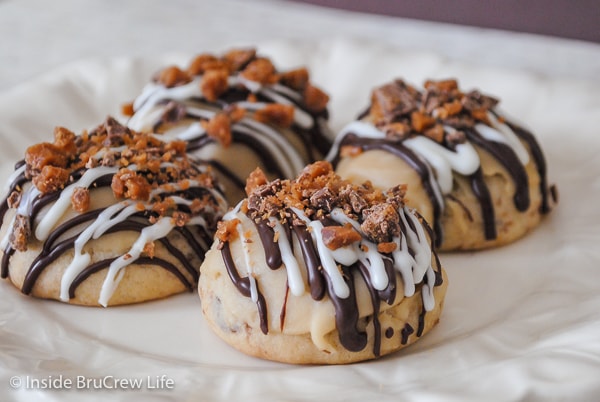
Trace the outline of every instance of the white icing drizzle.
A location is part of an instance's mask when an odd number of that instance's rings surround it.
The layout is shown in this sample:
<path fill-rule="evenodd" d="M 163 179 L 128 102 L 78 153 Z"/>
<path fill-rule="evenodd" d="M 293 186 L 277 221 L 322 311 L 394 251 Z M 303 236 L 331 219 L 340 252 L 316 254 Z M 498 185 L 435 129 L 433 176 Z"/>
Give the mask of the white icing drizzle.
<path fill-rule="evenodd" d="M 394 238 L 397 248 L 392 254 L 395 269 L 400 273 L 404 283 L 404 294 L 408 297 L 414 295 L 416 284 L 422 282 L 425 274 L 430 284 L 435 284 L 435 273 L 431 264 L 432 252 L 424 230 L 414 212 L 404 206 L 398 212 L 406 230 L 401 236 Z M 384 256 L 377 252 L 377 245 L 363 238 L 363 239 L 351 249 L 356 253 L 355 258 L 367 267 L 374 289 L 383 290 L 389 285 L 389 279 L 385 270 L 384 261 Z M 359 224 L 344 213 L 342 209 L 336 208 L 331 213 L 332 219 L 341 224 L 349 223 L 360 233 L 364 236 Z M 432 285 L 429 290 L 422 292 L 423 302 L 427 312 L 434 308 Z M 408 221 L 410 219 L 417 232 L 410 229 Z M 414 258 L 409 252 L 409 247 L 414 251 Z"/>
<path fill-rule="evenodd" d="M 451 193 L 453 185 L 453 171 L 463 175 L 471 175 L 480 167 L 481 161 L 473 145 L 468 141 L 457 145 L 453 151 L 424 136 L 415 136 L 402 141 L 403 145 L 412 151 L 434 171 L 436 175 L 430 175 L 439 205 L 443 206 L 441 194 Z M 507 145 L 515 152 L 521 163 L 526 164 L 529 160 L 529 155 L 525 147 L 516 134 L 505 123 L 501 123 L 492 113 L 488 112 L 491 126 L 479 123 L 475 125 L 476 131 L 486 139 L 503 143 Z M 377 128 L 373 124 L 362 121 L 355 121 L 350 123 L 342 129 L 336 138 L 332 147 L 326 158 L 331 161 L 337 156 L 340 150 L 340 145 L 345 136 L 352 133 L 365 138 L 371 138 L 382 139 L 386 137 L 385 133 Z M 445 126 L 444 131 L 449 132 L 455 131 L 453 127 Z"/>
<path fill-rule="evenodd" d="M 74 242 L 74 254 L 61 279 L 60 300 L 69 301 L 69 289 L 75 279 L 91 262 L 91 255 L 82 250 L 90 240 L 99 238 L 112 227 L 140 211 L 140 204 L 147 210 L 153 208 L 151 203 L 141 203 L 131 200 L 125 200 L 106 208 L 78 235 Z M 155 223 L 142 229 L 139 236 L 127 253 L 117 258 L 109 267 L 98 301 L 101 305 L 106 307 L 124 274 L 123 268 L 137 260 L 147 243 L 167 236 L 175 226 L 171 217 L 162 217 Z M 41 214 L 34 233 L 37 239 L 41 241 L 47 240 L 52 230 L 71 205 L 71 197 L 76 188 L 89 188 L 95 180 L 104 175 L 117 173 L 118 167 L 99 166 L 85 171 L 80 178 L 63 189 L 54 204 Z M 30 216 L 33 201 L 42 193 L 32 185 L 21 193 L 21 200 L 10 225 L 13 225 L 17 215 Z M 207 206 L 205 212 L 220 214 L 226 210 L 227 202 L 217 190 L 205 187 L 195 180 L 187 180 L 186 188 L 202 187 L 209 191 L 217 203 L 217 207 Z M 166 192 L 182 190 L 183 186 L 178 183 L 170 183 L 170 190 L 160 187 L 151 191 L 149 199 Z M 119 152 L 126 148 L 122 146 L 99 151 L 91 157 L 99 160 L 108 152 Z M 191 218 L 187 225 L 200 225 L 207 228 L 207 223 L 204 217 L 198 215 Z M 193 201 L 177 196 L 169 196 L 178 205 L 191 205 Z M 0 242 L 0 248 L 5 249 L 9 245 L 10 229 Z M 12 174 L 9 183 L 13 182 L 24 169 L 23 165 Z M 175 165 L 169 162 L 162 162 L 161 169 Z M 206 249 L 209 245 L 200 237 L 201 246 Z M 136 171 L 137 167 L 134 163 L 126 168 Z"/>
<path fill-rule="evenodd" d="M 252 269 L 252 265 L 250 257 L 250 248 L 249 244 L 245 240 L 245 234 L 242 225 L 237 225 L 236 227 L 238 235 L 241 240 L 242 246 L 244 252 L 243 255 L 244 255 L 247 277 L 249 279 L 250 285 L 251 300 L 255 303 L 258 301 L 258 291 L 256 281 L 254 277 Z"/>
<path fill-rule="evenodd" d="M 350 291 L 337 264 L 349 266 L 359 261 L 367 268 L 372 286 L 377 290 L 385 290 L 389 284 L 390 279 L 385 268 L 385 259 L 390 259 L 377 251 L 377 245 L 367 239 L 358 222 L 346 215 L 340 207 L 331 211 L 331 218 L 340 224 L 351 224 L 364 238 L 351 245 L 332 250 L 325 245 L 321 233 L 323 226 L 320 221 L 312 221 L 298 208 L 290 207 L 294 214 L 311 228 L 310 232 L 313 242 L 316 246 L 323 269 L 330 279 L 335 295 L 339 298 L 349 298 Z M 415 294 L 416 284 L 424 282 L 426 276 L 427 282 L 422 285 L 422 298 L 425 311 L 431 311 L 435 306 L 433 290 L 435 283 L 436 275 L 431 263 L 432 259 L 432 250 L 426 234 L 414 211 L 404 206 L 397 211 L 406 230 L 393 240 L 398 245 L 392 256 L 393 267 L 400 274 L 404 283 L 404 296 L 409 297 Z M 271 216 L 269 220 L 277 237 L 277 244 L 287 271 L 288 285 L 294 295 L 299 296 L 305 293 L 306 284 L 301 274 L 299 265 L 283 226 L 277 218 Z M 247 220 L 246 215 L 240 212 L 242 201 L 222 217 L 225 221 L 234 219 Z M 248 245 L 242 240 L 242 244 L 248 275 L 251 281 L 251 286 L 256 286 L 250 268 L 250 250 Z M 245 239 L 242 224 L 235 226 L 241 239 Z"/>
<path fill-rule="evenodd" d="M 79 180 L 71 184 L 63 189 L 59 197 L 56 201 L 45 214 L 44 216 L 38 223 L 35 230 L 35 235 L 38 240 L 43 241 L 47 239 L 52 229 L 56 224 L 70 205 L 71 201 L 71 196 L 77 187 L 83 187 L 87 188 L 96 180 L 100 177 L 107 174 L 113 174 L 117 172 L 119 168 L 113 167 L 100 166 L 88 170 L 83 174 Z M 129 168 L 133 169 L 133 164 Z"/>
<path fill-rule="evenodd" d="M 525 166 L 529 161 L 529 153 L 519 138 L 508 125 L 499 121 L 493 113 L 489 112 L 488 111 L 487 116 L 490 122 L 491 126 L 480 123 L 476 124 L 475 128 L 486 139 L 504 143 L 512 148 L 521 163 Z"/>
<path fill-rule="evenodd" d="M 139 258 L 144 249 L 145 245 L 148 243 L 166 236 L 169 234 L 175 225 L 170 217 L 162 217 L 154 224 L 145 228 L 141 231 L 139 236 L 130 249 L 126 254 L 119 257 L 110 264 L 108 271 L 101 290 L 98 302 L 106 308 L 110 299 L 114 293 L 126 270 L 122 269 Z"/>
<path fill-rule="evenodd" d="M 17 177 L 23 173 L 24 173 L 26 168 L 26 164 L 24 163 L 23 165 L 16 169 L 14 171 L 8 178 L 4 186 L 3 193 L 8 193 L 11 183 L 14 183 Z"/>
<path fill-rule="evenodd" d="M 314 244 L 316 244 L 320 259 L 324 270 L 330 279 L 333 287 L 334 293 L 341 298 L 347 298 L 350 294 L 350 290 L 343 277 L 337 265 L 333 254 L 329 248 L 324 243 L 321 232 L 323 228 L 322 222 L 316 221 L 311 221 L 302 211 L 297 208 L 292 207 L 291 210 L 310 227 L 312 228 L 311 234 Z"/>
<path fill-rule="evenodd" d="M 186 103 L 186 111 L 191 116 L 203 119 L 210 119 L 215 113 L 208 104 L 204 110 L 201 100 L 199 106 L 191 105 L 198 99 L 204 99 L 200 83 L 203 76 L 195 76 L 192 81 L 186 84 L 168 88 L 158 83 L 148 83 L 133 103 L 134 112 L 127 124 L 129 128 L 139 131 L 152 129 L 160 119 L 166 106 L 164 100 L 172 100 Z M 247 118 L 233 125 L 232 129 L 250 136 L 267 148 L 282 170 L 286 178 L 292 178 L 305 166 L 306 162 L 289 140 L 268 125 L 251 119 Z M 228 77 L 228 87 L 242 86 L 253 93 L 262 95 L 272 102 L 294 106 L 294 122 L 303 129 L 311 129 L 316 123 L 321 129 L 324 124 L 321 118 L 316 119 L 294 102 L 302 102 L 302 95 L 298 92 L 281 84 L 264 85 L 247 79 L 238 74 Z M 194 140 L 206 135 L 206 132 L 198 122 L 195 122 L 182 131 L 175 129 L 167 134 L 186 141 Z M 269 103 L 240 101 L 232 104 L 254 111 L 264 108 Z"/>
<path fill-rule="evenodd" d="M 65 270 L 61 279 L 60 299 L 65 302 L 69 300 L 69 289 L 77 275 L 83 271 L 88 266 L 91 261 L 91 256 L 87 253 L 83 253 L 83 248 L 91 238 L 96 239 L 114 224 L 123 221 L 130 215 L 136 212 L 135 205 L 131 205 L 133 201 L 126 201 L 110 206 L 100 213 L 96 220 L 89 225 L 77 238 L 74 243 L 74 255 L 72 260 Z M 119 212 L 114 218 L 110 218 L 118 212 Z"/>
<path fill-rule="evenodd" d="M 269 220 L 273 225 L 274 232 L 277 237 L 277 244 L 281 253 L 282 259 L 285 266 L 288 279 L 288 285 L 294 296 L 301 296 L 305 291 L 305 284 L 295 255 L 294 254 L 291 246 L 285 231 L 279 220 L 271 216 Z"/>
<path fill-rule="evenodd" d="M 428 162 L 433 168 L 437 175 L 437 180 L 441 189 L 444 194 L 451 193 L 453 181 L 452 170 L 464 175 L 471 175 L 477 170 L 480 164 L 479 157 L 473 146 L 467 142 L 457 145 L 454 151 L 448 149 L 426 137 L 422 136 L 417 136 L 404 141 L 403 145 L 410 149 Z"/>

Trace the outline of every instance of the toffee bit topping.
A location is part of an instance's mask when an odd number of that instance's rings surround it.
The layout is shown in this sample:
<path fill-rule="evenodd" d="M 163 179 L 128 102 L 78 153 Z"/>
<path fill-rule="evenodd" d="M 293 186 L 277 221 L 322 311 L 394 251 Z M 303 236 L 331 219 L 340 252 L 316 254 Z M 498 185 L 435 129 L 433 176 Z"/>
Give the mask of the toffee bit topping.
<path fill-rule="evenodd" d="M 11 208 L 18 208 L 21 198 L 21 193 L 22 192 L 14 190 L 7 198 L 7 205 Z"/>
<path fill-rule="evenodd" d="M 116 198 L 127 198 L 144 202 L 152 202 L 151 209 L 155 209 L 161 216 L 176 209 L 175 204 L 162 205 L 169 201 L 157 199 L 150 200 L 151 191 L 160 188 L 166 191 L 176 191 L 176 187 L 183 191 L 189 188 L 191 181 L 208 188 L 215 188 L 214 178 L 209 169 L 204 170 L 187 158 L 185 142 L 176 140 L 164 142 L 150 134 L 133 132 L 109 116 L 105 122 L 90 132 L 84 132 L 78 136 L 66 129 L 60 127 L 55 130 L 53 143 L 39 143 L 28 148 L 25 157 L 26 166 L 25 171 L 26 176 L 42 194 L 57 192 L 78 179 L 85 169 L 91 169 L 101 166 L 118 169 L 111 179 L 111 188 Z M 90 189 L 79 187 L 74 190 L 71 200 L 73 210 L 82 213 L 90 208 Z M 207 205 L 214 205 L 215 201 L 210 196 L 193 201 L 193 214 L 203 211 Z M 10 197 L 11 207 L 17 207 L 20 200 L 20 190 Z"/>
<path fill-rule="evenodd" d="M 292 105 L 274 104 L 267 104 L 265 107 L 257 111 L 254 115 L 254 119 L 260 122 L 279 126 L 283 128 L 289 127 L 293 124 L 294 120 L 294 108 Z"/>
<path fill-rule="evenodd" d="M 336 250 L 342 247 L 347 246 L 362 239 L 361 235 L 350 225 L 348 224 L 344 226 L 327 226 L 323 228 L 321 232 L 324 244 L 331 250 Z"/>
<path fill-rule="evenodd" d="M 389 254 L 396 250 L 397 247 L 397 243 L 393 242 L 385 242 L 383 243 L 379 243 L 377 246 L 377 251 L 380 253 L 385 254 Z"/>
<path fill-rule="evenodd" d="M 31 234 L 30 221 L 29 217 L 17 214 L 14 221 L 12 229 L 9 236 L 9 241 L 12 248 L 18 251 L 27 251 L 27 246 L 28 240 Z"/>
<path fill-rule="evenodd" d="M 33 177 L 32 182 L 42 194 L 54 192 L 63 189 L 69 178 L 69 171 L 63 168 L 50 165 L 47 165 L 42 168 L 41 172 Z"/>
<path fill-rule="evenodd" d="M 280 74 L 280 82 L 285 85 L 295 90 L 299 91 L 303 91 L 307 86 L 309 82 L 309 74 L 306 68 L 301 68 L 293 70 Z"/>
<path fill-rule="evenodd" d="M 154 258 L 155 252 L 155 244 L 152 240 L 151 242 L 147 242 L 144 246 L 142 253 L 148 257 L 150 258 Z"/>
<path fill-rule="evenodd" d="M 225 69 L 215 69 L 206 71 L 202 78 L 200 85 L 203 96 L 210 102 L 214 102 L 227 90 L 228 86 L 228 80 L 229 72 Z"/>
<path fill-rule="evenodd" d="M 378 243 L 384 243 L 391 242 L 394 237 L 400 234 L 399 216 L 396 208 L 390 204 L 378 204 L 364 210 L 363 213 L 364 220 L 361 225 L 361 229 L 371 238 Z"/>
<path fill-rule="evenodd" d="M 248 64 L 241 72 L 241 76 L 249 80 L 257 82 L 264 85 L 273 84 L 277 82 L 279 78 L 276 74 L 275 68 L 271 61 L 265 58 L 257 58 Z"/>
<path fill-rule="evenodd" d="M 205 53 L 199 55 L 193 59 L 188 67 L 184 70 L 176 66 L 170 66 L 157 73 L 154 77 L 154 81 L 169 88 L 187 84 L 200 76 L 199 84 L 203 97 L 210 102 L 216 102 L 229 90 L 230 76 L 239 76 L 246 80 L 252 81 L 264 86 L 279 84 L 298 92 L 303 97 L 302 103 L 310 113 L 320 113 L 325 110 L 330 97 L 320 89 L 311 84 L 309 74 L 306 68 L 299 68 L 282 72 L 278 71 L 270 59 L 257 55 L 256 49 L 251 48 L 241 49 L 232 49 L 221 56 Z M 268 122 L 286 127 L 290 125 L 287 111 L 282 112 L 283 109 L 278 109 L 276 117 L 268 111 Z M 132 102 L 122 106 L 122 113 L 126 116 L 132 116 L 135 112 Z M 251 92 L 248 95 L 248 101 L 253 102 L 257 100 L 255 94 Z"/>
<path fill-rule="evenodd" d="M 231 125 L 231 121 L 229 117 L 226 113 L 221 112 L 217 112 L 212 118 L 205 123 L 205 129 L 208 135 L 213 138 L 225 148 L 231 144 L 232 140 Z"/>
<path fill-rule="evenodd" d="M 176 66 L 170 66 L 161 71 L 158 75 L 157 81 L 162 84 L 168 88 L 188 83 L 192 80 L 191 76 L 187 72 L 182 70 Z"/>
<path fill-rule="evenodd" d="M 289 221 L 296 226 L 305 224 L 289 211 L 291 207 L 299 209 L 310 219 L 327 219 L 335 209 L 342 209 L 345 214 L 358 222 L 365 236 L 376 243 L 387 243 L 400 234 L 400 216 L 397 209 L 404 207 L 405 186 L 401 185 L 384 192 L 374 189 L 370 181 L 358 186 L 337 176 L 328 162 L 320 161 L 307 166 L 295 180 L 277 180 L 266 182 L 259 169 L 251 175 L 253 184 L 248 187 L 247 216 L 256 221 L 265 220 L 272 216 L 284 221 Z M 360 234 L 351 227 L 345 227 L 326 225 L 324 229 L 330 249 L 336 249 L 360 240 Z"/>
<path fill-rule="evenodd" d="M 121 106 L 121 113 L 125 116 L 129 117 L 133 116 L 134 112 L 134 109 L 133 102 L 128 102 L 130 103 L 126 103 Z"/>
<path fill-rule="evenodd" d="M 191 63 L 186 72 L 191 76 L 202 75 L 203 73 L 212 69 L 216 69 L 227 68 L 227 64 L 220 60 L 216 56 L 209 54 L 201 54 L 194 58 Z"/>
<path fill-rule="evenodd" d="M 173 222 L 174 222 L 176 226 L 181 227 L 185 226 L 190 220 L 191 218 L 189 214 L 183 212 L 177 211 L 175 211 L 172 216 Z"/>
<path fill-rule="evenodd" d="M 71 201 L 73 209 L 78 212 L 82 213 L 88 211 L 90 206 L 90 198 L 89 189 L 82 187 L 76 187 L 71 197 Z"/>
<path fill-rule="evenodd" d="M 424 83 L 424 90 L 420 91 L 401 80 L 397 80 L 373 90 L 371 98 L 371 105 L 367 119 L 386 134 L 387 138 L 400 140 L 417 135 L 423 135 L 438 143 L 445 144 L 451 146 L 464 142 L 464 135 L 461 131 L 445 130 L 443 126 L 450 126 L 458 130 L 472 127 L 479 121 L 488 123 L 488 112 L 498 103 L 497 99 L 484 95 L 477 91 L 463 92 L 459 89 L 458 82 L 452 79 L 437 81 L 429 80 Z"/>
<path fill-rule="evenodd" d="M 235 49 L 231 50 L 224 55 L 223 58 L 231 67 L 232 71 L 237 71 L 242 69 L 246 67 L 250 61 L 256 57 L 256 50 L 251 48 L 249 49 Z"/>
<path fill-rule="evenodd" d="M 217 226 L 216 237 L 218 239 L 222 242 L 225 242 L 236 239 L 237 234 L 236 226 L 240 223 L 240 220 L 236 218 L 229 220 L 223 221 L 219 221 Z"/>
<path fill-rule="evenodd" d="M 139 200 L 144 201 L 148 200 L 150 191 L 150 185 L 147 180 L 147 179 L 133 171 L 125 168 L 113 175 L 111 187 L 116 198 L 129 198 L 133 200 Z"/>
<path fill-rule="evenodd" d="M 245 191 L 247 195 L 250 195 L 257 187 L 265 185 L 269 181 L 264 173 L 260 168 L 256 168 L 255 170 L 251 172 L 246 181 Z"/>
<path fill-rule="evenodd" d="M 310 111 L 315 113 L 322 112 L 326 107 L 329 100 L 329 96 L 324 92 L 320 89 L 310 84 L 307 84 L 304 90 L 304 100 L 306 108 Z"/>

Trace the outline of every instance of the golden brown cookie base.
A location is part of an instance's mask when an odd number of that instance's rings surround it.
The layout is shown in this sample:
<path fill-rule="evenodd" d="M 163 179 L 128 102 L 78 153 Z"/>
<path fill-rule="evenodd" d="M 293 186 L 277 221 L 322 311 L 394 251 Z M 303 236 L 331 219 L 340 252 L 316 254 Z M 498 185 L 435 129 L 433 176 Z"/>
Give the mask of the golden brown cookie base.
<path fill-rule="evenodd" d="M 159 299 L 189 290 L 175 275 L 160 266 L 144 264 L 132 264 L 124 268 L 125 273 L 108 303 L 109 306 L 132 304 Z M 60 300 L 61 279 L 65 270 L 73 258 L 73 249 L 63 254 L 51 264 L 45 268 L 37 279 L 30 295 L 39 298 Z M 89 242 L 85 249 L 89 251 L 92 256 L 92 262 L 117 256 L 126 252 L 138 235 L 136 232 L 120 232 L 102 236 L 101 238 Z M 9 280 L 17 289 L 21 290 L 28 270 L 41 250 L 41 244 L 37 242 L 29 245 L 28 251 L 22 252 L 15 252 L 11 257 L 9 267 Z M 70 299 L 67 303 L 89 306 L 100 306 L 98 300 L 108 269 L 103 269 L 91 275 L 76 288 L 74 298 Z M 160 245 L 156 245 L 155 256 L 159 258 L 163 258 L 177 265 L 177 261 Z M 185 240 L 171 236 L 172 242 L 179 248 L 185 250 Z M 193 282 L 192 276 L 186 273 L 188 281 Z"/>
<path fill-rule="evenodd" d="M 529 181 L 530 207 L 522 212 L 516 209 L 513 200 L 515 189 L 512 179 L 503 167 L 484 151 L 477 149 L 481 159 L 485 182 L 490 192 L 495 213 L 495 223 L 498 236 L 494 239 L 486 239 L 480 201 L 475 196 L 466 177 L 455 174 L 453 191 L 445 197 L 445 208 L 441 217 L 443 237 L 439 251 L 466 250 L 476 250 L 504 245 L 519 239 L 539 224 L 541 217 L 539 210 L 542 199 L 539 187 L 540 177 L 532 160 L 525 166 Z M 400 158 L 381 150 L 369 150 L 356 156 L 342 158 L 335 172 L 352 182 L 361 183 L 369 179 L 376 188 L 387 189 L 400 183 L 407 184 L 406 204 L 418 210 L 428 223 L 433 226 L 433 207 L 416 171 Z"/>
<path fill-rule="evenodd" d="M 420 289 L 411 297 L 405 297 L 398 304 L 379 313 L 378 317 L 381 325 L 381 347 L 379 356 L 374 356 L 374 324 L 370 316 L 366 329 L 369 340 L 365 348 L 358 352 L 350 351 L 340 344 L 337 329 L 326 335 L 326 339 L 333 350 L 327 351 L 319 349 L 312 340 L 310 334 L 287 334 L 270 330 L 265 336 L 252 318 L 246 321 L 240 320 L 233 316 L 223 306 L 223 298 L 233 297 L 248 300 L 239 300 L 245 304 L 249 300 L 233 289 L 226 290 L 227 294 L 221 294 L 223 287 L 216 282 L 229 280 L 225 271 L 209 269 L 205 276 L 201 276 L 199 290 L 203 313 L 210 327 L 225 342 L 244 353 L 261 358 L 280 362 L 298 364 L 347 364 L 372 359 L 392 353 L 413 343 L 419 339 L 416 333 L 419 326 L 419 316 L 422 311 L 422 297 Z M 437 324 L 444 305 L 444 299 L 448 283 L 446 274 L 443 269 L 443 284 L 434 288 L 435 308 L 424 315 L 422 337 Z M 402 331 L 408 323 L 415 331 L 406 338 L 406 343 L 402 343 Z M 387 338 L 386 331 L 392 336 Z M 329 320 L 335 320 L 333 314 Z"/>

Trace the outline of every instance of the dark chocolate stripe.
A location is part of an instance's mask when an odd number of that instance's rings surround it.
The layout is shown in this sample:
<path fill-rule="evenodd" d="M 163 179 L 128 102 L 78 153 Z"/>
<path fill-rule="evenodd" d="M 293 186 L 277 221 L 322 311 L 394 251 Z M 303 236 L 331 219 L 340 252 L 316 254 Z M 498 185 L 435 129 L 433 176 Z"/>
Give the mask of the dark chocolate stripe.
<path fill-rule="evenodd" d="M 293 229 L 298 239 L 307 270 L 308 281 L 312 298 L 315 300 L 320 300 L 324 297 L 325 293 L 324 279 L 320 270 L 320 259 L 313 243 L 311 234 L 307 230 L 306 226 L 300 226 L 294 225 Z"/>
<path fill-rule="evenodd" d="M 542 196 L 542 202 L 540 208 L 540 213 L 544 214 L 549 213 L 551 209 L 549 203 L 548 195 L 549 189 L 547 178 L 547 170 L 545 158 L 540 146 L 532 133 L 525 129 L 509 122 L 506 123 L 518 137 L 528 144 L 532 156 L 536 165 L 540 179 L 539 189 Z"/>
<path fill-rule="evenodd" d="M 140 257 L 133 263 L 130 265 L 147 265 L 160 266 L 171 273 L 178 278 L 187 289 L 190 292 L 194 290 L 193 284 L 181 273 L 177 267 L 168 261 L 157 257 L 150 258 L 148 257 Z M 111 258 L 96 262 L 85 268 L 80 274 L 76 276 L 69 289 L 69 298 L 74 298 L 76 290 L 89 276 L 104 269 L 109 267 L 111 263 L 118 258 Z"/>
<path fill-rule="evenodd" d="M 328 287 L 328 293 L 333 304 L 335 312 L 336 327 L 338 330 L 340 343 L 349 351 L 357 352 L 364 349 L 368 341 L 366 332 L 359 331 L 357 327 L 359 316 L 356 300 L 356 292 L 354 288 L 354 279 L 349 267 L 342 266 L 343 277 L 346 284 L 350 290 L 349 296 L 345 298 L 341 298 L 336 295 L 332 282 L 326 272 L 324 272 L 324 277 Z"/>
<path fill-rule="evenodd" d="M 238 272 L 232 257 L 229 242 L 220 243 L 222 247 L 221 251 L 222 257 L 231 281 L 241 294 L 246 297 L 251 298 L 251 288 L 250 279 L 247 277 L 241 278 Z M 264 297 L 258 288 L 258 283 L 257 285 L 257 304 L 260 322 L 261 331 L 266 335 L 268 332 L 267 307 Z"/>
<path fill-rule="evenodd" d="M 283 263 L 281 254 L 280 249 L 274 238 L 275 234 L 273 228 L 269 226 L 268 221 L 260 220 L 258 222 L 254 222 L 256 227 L 264 249 L 265 254 L 265 258 L 268 266 L 272 269 L 277 269 L 281 267 Z"/>
<path fill-rule="evenodd" d="M 479 133 L 474 130 L 465 130 L 468 139 L 474 144 L 491 154 L 507 171 L 515 184 L 515 193 L 513 198 L 515 206 L 521 212 L 526 211 L 529 207 L 530 203 L 528 177 L 524 167 L 511 147 L 502 143 L 485 139 Z"/>
<path fill-rule="evenodd" d="M 485 238 L 488 240 L 494 240 L 497 236 L 497 231 L 495 223 L 495 215 L 493 203 L 482 173 L 481 168 L 478 168 L 476 172 L 469 177 L 473 193 L 477 198 L 480 204 L 484 229 Z"/>

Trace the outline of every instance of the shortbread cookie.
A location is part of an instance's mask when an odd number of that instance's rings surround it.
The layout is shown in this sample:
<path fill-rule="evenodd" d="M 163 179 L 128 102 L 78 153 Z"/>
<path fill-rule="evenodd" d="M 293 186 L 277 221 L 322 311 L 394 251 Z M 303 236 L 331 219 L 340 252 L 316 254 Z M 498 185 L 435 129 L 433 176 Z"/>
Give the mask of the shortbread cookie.
<path fill-rule="evenodd" d="M 358 120 L 347 125 L 339 134 L 327 158 L 336 166 L 336 172 L 347 179 L 358 183 L 368 179 L 378 188 L 387 188 L 403 182 L 407 184 L 407 204 L 416 208 L 434 228 L 437 244 L 441 250 L 470 250 L 502 245 L 518 239 L 537 225 L 556 200 L 556 189 L 548 184 L 546 176 L 546 164 L 541 148 L 532 134 L 506 117 L 497 107 L 498 101 L 477 91 L 461 92 L 455 80 L 427 81 L 423 90 L 419 90 L 399 80 L 373 90 L 370 108 Z"/>
<path fill-rule="evenodd" d="M 77 136 L 65 128 L 56 128 L 54 143 L 39 143 L 28 148 L 24 160 L 18 163 L 8 185 L 10 191 L 0 207 L 1 274 L 25 294 L 77 304 L 103 306 L 134 303 L 161 298 L 195 288 L 199 266 L 212 240 L 217 223 L 227 208 L 222 194 L 215 186 L 214 178 L 207 167 L 196 164 L 186 156 L 184 141 L 164 142 L 149 134 L 135 133 L 110 118 L 94 130 Z"/>
<path fill-rule="evenodd" d="M 306 364 L 341 364 L 376 358 L 391 353 L 416 341 L 438 323 L 447 286 L 447 278 L 432 247 L 430 228 L 417 213 L 403 204 L 404 187 L 398 186 L 384 193 L 367 184 L 354 185 L 340 179 L 326 161 L 309 165 L 295 180 L 277 180 L 269 182 L 260 171 L 253 172 L 248 181 L 248 198 L 227 214 L 220 224 L 214 244 L 201 267 L 199 290 L 204 315 L 217 335 L 234 347 L 250 355 L 282 362 Z"/>
<path fill-rule="evenodd" d="M 294 178 L 306 164 L 322 158 L 331 146 L 331 135 L 327 127 L 328 114 L 327 110 L 328 96 L 309 81 L 309 76 L 306 67 L 280 73 L 268 58 L 257 55 L 255 49 L 235 49 L 221 56 L 203 54 L 193 59 L 186 69 L 172 66 L 160 71 L 125 111 L 130 117 L 127 124 L 131 129 L 153 131 L 188 141 L 188 151 L 212 165 L 224 186 L 229 203 L 235 204 L 244 197 L 244 183 L 249 173 L 259 166 L 272 178 Z"/>

